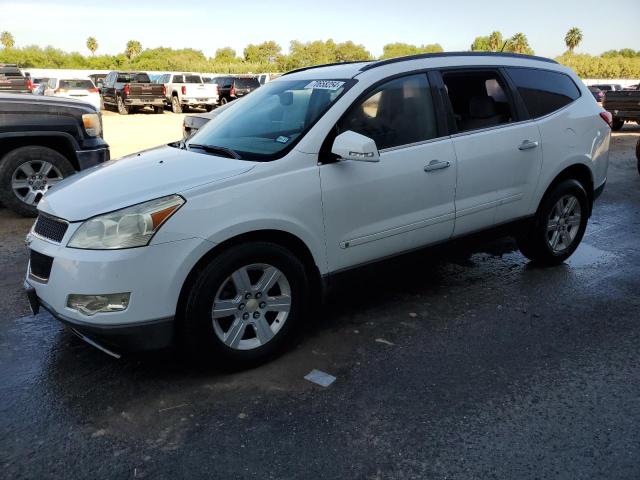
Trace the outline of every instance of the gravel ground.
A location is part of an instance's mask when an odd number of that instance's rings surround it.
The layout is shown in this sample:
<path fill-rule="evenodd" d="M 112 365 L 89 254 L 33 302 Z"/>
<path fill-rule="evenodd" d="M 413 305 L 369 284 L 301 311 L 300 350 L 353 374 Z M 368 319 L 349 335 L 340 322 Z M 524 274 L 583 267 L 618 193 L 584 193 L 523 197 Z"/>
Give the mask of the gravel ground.
<path fill-rule="evenodd" d="M 6 478 L 201 478 L 526 479 L 640 479 L 640 297 L 640 181 L 632 152 L 640 127 L 627 126 L 613 137 L 608 186 L 596 206 L 584 242 L 567 264 L 549 269 L 532 268 L 508 240 L 488 244 L 472 252 L 455 252 L 435 258 L 426 255 L 371 268 L 333 297 L 301 343 L 270 365 L 231 375 L 192 367 L 170 353 L 128 356 L 116 361 L 76 339 L 46 313 L 27 317 L 27 304 L 20 292 L 27 257 L 22 242 L 31 223 L 0 209 L 0 380 L 0 462 Z M 115 124 L 127 132 L 151 115 L 122 118 L 105 116 L 105 131 L 115 153 L 135 147 L 117 141 Z M 313 367 L 338 377 L 326 390 L 302 379 Z M 156 119 L 167 127 L 179 117 L 167 114 Z"/>

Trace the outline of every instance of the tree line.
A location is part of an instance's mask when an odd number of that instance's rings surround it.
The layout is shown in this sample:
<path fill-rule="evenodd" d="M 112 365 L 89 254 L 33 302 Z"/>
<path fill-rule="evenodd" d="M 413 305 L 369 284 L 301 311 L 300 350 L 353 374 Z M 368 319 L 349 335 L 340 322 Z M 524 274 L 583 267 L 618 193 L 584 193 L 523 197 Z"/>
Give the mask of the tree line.
<path fill-rule="evenodd" d="M 128 40 L 122 53 L 114 55 L 95 55 L 99 48 L 99 41 L 94 37 L 87 38 L 85 46 L 91 55 L 84 55 L 78 52 L 67 52 L 49 46 L 44 48 L 34 45 L 17 48 L 11 32 L 0 32 L 0 42 L 4 47 L 0 52 L 0 63 L 15 63 L 24 68 L 58 68 L 99 70 L 122 69 L 143 70 L 216 72 L 221 73 L 280 72 L 318 64 L 376 59 L 363 45 L 349 41 L 337 43 L 331 39 L 325 41 L 319 40 L 309 42 L 291 41 L 288 53 L 283 53 L 282 47 L 275 41 L 267 41 L 257 44 L 249 44 L 240 54 L 230 47 L 219 48 L 212 57 L 207 58 L 202 51 L 189 48 L 184 49 L 158 48 L 144 49 L 138 40 Z M 582 77 L 601 78 L 640 78 L 640 52 L 632 49 L 610 50 L 599 56 L 574 53 L 584 37 L 579 28 L 573 27 L 566 33 L 564 41 L 568 51 L 555 59 L 573 69 Z M 507 38 L 499 31 L 493 31 L 489 35 L 476 37 L 470 47 L 471 51 L 509 52 L 523 54 L 535 54 L 525 34 L 520 31 Z M 406 43 L 393 43 L 384 45 L 381 59 L 417 54 L 444 51 L 442 46 L 437 43 L 414 45 Z"/>

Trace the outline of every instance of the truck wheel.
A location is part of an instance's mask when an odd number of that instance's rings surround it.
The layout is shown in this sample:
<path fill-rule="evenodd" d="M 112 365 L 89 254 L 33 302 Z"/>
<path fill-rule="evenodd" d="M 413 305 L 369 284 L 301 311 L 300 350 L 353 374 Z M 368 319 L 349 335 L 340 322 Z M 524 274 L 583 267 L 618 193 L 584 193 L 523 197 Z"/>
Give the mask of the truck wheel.
<path fill-rule="evenodd" d="M 123 97 L 118 96 L 117 99 L 117 109 L 119 114 L 122 115 L 126 115 L 130 113 L 130 107 L 126 105 L 125 104 L 122 98 Z"/>
<path fill-rule="evenodd" d="M 545 266 L 557 265 L 565 261 L 575 251 L 582 239 L 587 225 L 589 210 L 589 201 L 584 187 L 577 180 L 569 179 L 561 182 L 557 185 L 544 197 L 532 222 L 529 229 L 518 236 L 517 241 L 518 246 L 523 255 L 535 262 Z"/>
<path fill-rule="evenodd" d="M 205 109 L 207 112 L 211 112 L 212 111 L 214 107 L 211 105 L 207 105 L 206 104 Z"/>
<path fill-rule="evenodd" d="M 7 153 L 0 161 L 0 200 L 6 207 L 14 212 L 24 216 L 36 216 L 38 203 L 47 190 L 67 176 L 72 175 L 75 171 L 69 160 L 58 152 L 47 147 L 35 146 L 27 146 L 18 148 Z"/>
<path fill-rule="evenodd" d="M 172 112 L 177 114 L 182 113 L 182 107 L 181 107 L 179 99 L 177 95 L 173 95 L 172 98 L 171 104 L 172 108 Z"/>
<path fill-rule="evenodd" d="M 155 106 L 154 109 L 154 113 L 157 114 L 164 114 L 164 107 L 160 106 Z"/>
<path fill-rule="evenodd" d="M 228 102 L 227 98 L 225 97 L 224 97 L 220 100 L 220 104 L 223 105 L 227 104 Z"/>
<path fill-rule="evenodd" d="M 285 347 L 296 335 L 303 323 L 305 314 L 308 310 L 310 286 L 305 268 L 301 261 L 288 250 L 276 244 L 265 242 L 251 242 L 231 247 L 215 257 L 198 272 L 188 291 L 179 322 L 179 333 L 182 346 L 189 352 L 213 365 L 234 369 L 243 368 L 260 363 L 282 352 Z"/>
<path fill-rule="evenodd" d="M 614 118 L 612 122 L 612 130 L 617 131 L 618 131 L 622 128 L 624 124 L 624 120 L 618 119 L 619 118 Z"/>

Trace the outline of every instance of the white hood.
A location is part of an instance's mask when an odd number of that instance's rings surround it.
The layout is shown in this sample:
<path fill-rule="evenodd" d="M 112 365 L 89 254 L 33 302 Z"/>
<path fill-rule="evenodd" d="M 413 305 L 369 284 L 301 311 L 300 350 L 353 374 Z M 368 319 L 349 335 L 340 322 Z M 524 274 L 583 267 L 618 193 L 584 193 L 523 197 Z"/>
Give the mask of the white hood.
<path fill-rule="evenodd" d="M 188 151 L 166 146 L 143 152 L 105 163 L 73 175 L 57 185 L 48 192 L 39 203 L 38 209 L 46 213 L 71 221 L 80 221 L 94 216 L 167 195 L 179 193 L 189 188 L 221 180 L 247 172 L 254 167 L 256 163 Z"/>

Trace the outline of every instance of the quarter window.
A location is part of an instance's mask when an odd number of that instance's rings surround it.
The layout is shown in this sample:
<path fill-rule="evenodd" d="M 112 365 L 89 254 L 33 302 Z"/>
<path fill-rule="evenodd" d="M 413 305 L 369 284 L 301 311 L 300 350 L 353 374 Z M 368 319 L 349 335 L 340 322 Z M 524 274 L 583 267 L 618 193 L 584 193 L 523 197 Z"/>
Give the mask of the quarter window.
<path fill-rule="evenodd" d="M 515 84 L 522 98 L 531 117 L 536 118 L 549 114 L 567 105 L 580 97 L 580 91 L 571 78 L 563 73 L 529 68 L 516 68 L 512 67 L 507 69 L 509 76 Z"/>
<path fill-rule="evenodd" d="M 379 150 L 428 140 L 437 137 L 437 129 L 432 99 L 428 81 L 425 74 L 409 76 L 392 80 L 380 86 L 348 112 L 340 121 L 338 125 L 338 132 L 351 130 L 373 139 Z"/>

